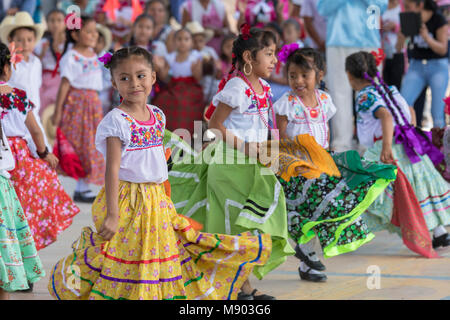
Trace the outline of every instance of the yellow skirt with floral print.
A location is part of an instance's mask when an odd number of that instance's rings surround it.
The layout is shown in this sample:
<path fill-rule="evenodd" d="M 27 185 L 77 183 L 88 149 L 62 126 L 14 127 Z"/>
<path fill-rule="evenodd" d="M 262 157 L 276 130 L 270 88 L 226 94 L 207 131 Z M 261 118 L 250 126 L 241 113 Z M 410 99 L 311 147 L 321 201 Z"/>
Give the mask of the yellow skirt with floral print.
<path fill-rule="evenodd" d="M 48 290 L 55 299 L 69 300 L 82 299 L 134 299 L 234 299 L 255 265 L 265 265 L 271 252 L 271 235 L 246 233 L 236 236 L 205 233 L 194 230 L 188 220 L 177 214 L 173 204 L 166 194 L 162 185 L 152 184 L 139 184 L 120 181 L 119 190 L 119 226 L 117 232 L 110 241 L 105 241 L 89 227 L 83 228 L 81 236 L 72 246 L 73 253 L 56 264 L 49 279 Z M 94 203 L 92 209 L 95 226 L 98 231 L 106 215 L 106 195 L 103 187 Z"/>

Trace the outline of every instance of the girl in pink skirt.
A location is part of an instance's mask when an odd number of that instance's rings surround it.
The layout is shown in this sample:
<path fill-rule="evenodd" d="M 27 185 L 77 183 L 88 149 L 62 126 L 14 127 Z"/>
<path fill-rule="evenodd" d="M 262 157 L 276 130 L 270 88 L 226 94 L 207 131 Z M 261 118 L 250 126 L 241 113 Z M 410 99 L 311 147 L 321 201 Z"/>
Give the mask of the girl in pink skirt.
<path fill-rule="evenodd" d="M 102 185 L 104 181 L 105 166 L 103 157 L 95 148 L 95 139 L 96 129 L 103 117 L 102 104 L 97 93 L 102 89 L 102 71 L 100 63 L 93 49 L 96 45 L 98 36 L 95 19 L 82 17 L 81 29 L 68 30 L 69 41 L 74 43 L 73 48 L 67 51 L 61 60 L 60 65 L 61 82 L 57 96 L 55 113 L 52 120 L 55 125 L 60 127 L 62 132 L 73 147 L 80 160 L 86 176 L 78 180 L 74 196 L 74 201 L 92 203 L 96 196 L 90 189 L 89 183 Z"/>

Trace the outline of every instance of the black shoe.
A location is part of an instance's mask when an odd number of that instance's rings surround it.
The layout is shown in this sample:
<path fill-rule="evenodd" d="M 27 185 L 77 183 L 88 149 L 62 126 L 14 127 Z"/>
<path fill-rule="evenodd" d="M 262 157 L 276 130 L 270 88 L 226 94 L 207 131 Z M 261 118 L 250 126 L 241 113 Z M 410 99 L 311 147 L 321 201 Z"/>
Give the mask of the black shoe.
<path fill-rule="evenodd" d="M 237 300 L 254 300 L 253 296 L 251 294 L 247 294 L 241 291 L 241 292 L 238 293 Z"/>
<path fill-rule="evenodd" d="M 257 289 L 254 289 L 251 294 L 247 294 L 243 292 L 242 291 L 238 293 L 238 300 L 276 300 L 276 298 L 272 296 L 264 294 L 259 295 L 255 295 L 255 294 L 257 291 Z"/>
<path fill-rule="evenodd" d="M 450 235 L 447 233 L 444 234 L 438 237 L 434 237 L 433 235 L 432 245 L 434 249 L 440 247 L 440 246 L 445 247 L 449 246 L 450 244 Z"/>
<path fill-rule="evenodd" d="M 316 270 L 320 271 L 324 271 L 326 268 L 321 262 L 320 260 L 316 261 L 313 261 L 309 259 L 308 255 L 304 254 L 297 243 L 295 249 L 295 257 L 302 261 L 303 262 L 309 267 Z M 315 252 L 311 252 L 309 255 L 311 256 L 315 254 Z"/>
<path fill-rule="evenodd" d="M 28 292 L 32 292 L 33 290 L 33 283 L 28 282 L 28 284 L 29 288 L 25 290 L 21 290 L 20 292 L 26 293 Z"/>
<path fill-rule="evenodd" d="M 301 271 L 300 266 L 298 269 L 301 280 L 309 281 L 314 282 L 326 282 L 327 278 L 327 276 L 326 275 L 322 273 L 318 274 L 308 272 L 312 270 L 310 267 L 306 272 Z"/>
<path fill-rule="evenodd" d="M 83 192 L 75 192 L 74 195 L 73 200 L 77 202 L 88 203 L 93 203 L 96 197 L 97 196 L 85 196 L 84 194 L 91 192 L 92 191 L 85 191 Z"/>

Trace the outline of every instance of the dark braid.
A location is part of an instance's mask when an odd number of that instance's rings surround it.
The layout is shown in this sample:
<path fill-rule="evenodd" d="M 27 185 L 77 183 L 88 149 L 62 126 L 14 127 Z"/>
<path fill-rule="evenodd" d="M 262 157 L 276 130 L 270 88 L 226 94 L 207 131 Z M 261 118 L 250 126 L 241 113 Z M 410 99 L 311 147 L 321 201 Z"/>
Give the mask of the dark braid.
<path fill-rule="evenodd" d="M 4 67 L 7 65 L 11 66 L 10 61 L 10 52 L 8 47 L 4 43 L 0 42 L 0 77 L 4 77 Z M 2 128 L 2 122 L 1 120 L 2 114 L 1 110 L 0 112 L 0 138 L 1 142 L 0 155 L 0 159 L 2 159 L 1 152 L 3 150 L 8 150 L 7 145 L 4 139 Z"/>
<path fill-rule="evenodd" d="M 351 55 L 347 57 L 345 64 L 346 71 L 356 78 L 361 79 L 365 79 L 371 82 L 372 86 L 373 86 L 384 101 L 387 108 L 390 112 L 394 119 L 396 124 L 401 125 L 397 113 L 395 112 L 390 100 L 386 94 L 387 91 L 392 95 L 389 89 L 387 89 L 382 85 L 378 85 L 375 80 L 377 77 L 378 70 L 376 64 L 374 56 L 370 53 L 364 51 L 360 51 Z M 399 108 L 395 100 L 394 105 L 398 110 Z"/>
<path fill-rule="evenodd" d="M 409 122 L 403 112 L 397 101 L 393 95 L 392 91 L 382 79 L 382 78 L 378 71 L 376 75 L 376 76 L 379 82 L 384 89 L 387 93 L 390 100 L 391 100 L 395 107 L 402 117 L 403 120 L 405 124 L 408 124 Z"/>

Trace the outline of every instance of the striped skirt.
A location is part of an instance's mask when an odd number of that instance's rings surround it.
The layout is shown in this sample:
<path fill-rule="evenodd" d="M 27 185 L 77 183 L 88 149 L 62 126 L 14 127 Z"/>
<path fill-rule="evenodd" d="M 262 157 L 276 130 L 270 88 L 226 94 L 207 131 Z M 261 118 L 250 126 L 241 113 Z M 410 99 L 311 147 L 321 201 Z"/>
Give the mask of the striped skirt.
<path fill-rule="evenodd" d="M 269 235 L 261 235 L 255 236 L 248 233 L 237 236 L 204 233 L 194 230 L 186 219 L 178 215 L 170 199 L 165 193 L 162 185 L 150 184 L 138 184 L 120 181 L 119 188 L 119 221 L 118 230 L 110 241 L 103 240 L 99 235 L 89 228 L 83 228 L 81 237 L 72 245 L 73 252 L 67 257 L 60 260 L 53 269 L 49 281 L 48 290 L 55 299 L 87 299 L 91 300 L 104 299 L 114 300 L 191 299 L 236 299 L 237 293 L 255 265 L 265 264 L 271 251 L 271 240 Z M 93 220 L 98 231 L 106 216 L 106 197 L 104 187 L 92 206 Z"/>
<path fill-rule="evenodd" d="M 435 168 L 428 156 L 420 156 L 422 160 L 418 163 L 412 164 L 406 154 L 402 145 L 394 143 L 392 148 L 394 156 L 400 168 L 406 175 L 416 195 L 421 207 L 427 226 L 428 230 L 432 230 L 439 225 L 446 225 L 450 224 L 450 185 L 440 174 Z M 385 229 L 397 233 L 401 230 L 390 223 L 392 215 L 393 203 L 393 182 L 385 190 L 368 209 L 363 218 L 373 231 L 379 231 Z M 364 155 L 367 160 L 374 161 L 378 161 L 381 153 L 382 145 L 382 141 L 377 141 L 373 147 L 366 151 Z"/>

